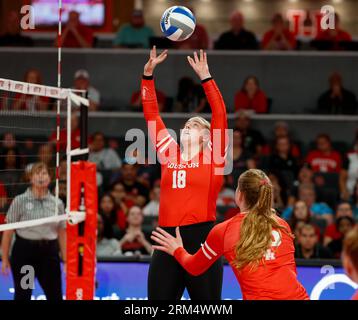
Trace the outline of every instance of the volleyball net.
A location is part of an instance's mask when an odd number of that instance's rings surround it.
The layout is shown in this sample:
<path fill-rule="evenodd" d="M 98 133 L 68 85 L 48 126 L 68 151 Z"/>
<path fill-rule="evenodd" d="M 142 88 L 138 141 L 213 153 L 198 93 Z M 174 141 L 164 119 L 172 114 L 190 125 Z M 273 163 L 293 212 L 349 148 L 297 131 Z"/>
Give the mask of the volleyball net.
<path fill-rule="evenodd" d="M 71 210 L 71 161 L 80 158 L 88 153 L 87 140 L 81 144 L 81 139 L 87 139 L 87 108 L 89 104 L 85 91 L 53 87 L 4 79 L 0 78 L 0 231 L 20 229 L 39 226 L 51 223 L 69 222 L 74 224 L 83 221 L 85 215 L 84 211 Z M 34 190 L 48 190 L 41 201 L 33 194 Z"/>

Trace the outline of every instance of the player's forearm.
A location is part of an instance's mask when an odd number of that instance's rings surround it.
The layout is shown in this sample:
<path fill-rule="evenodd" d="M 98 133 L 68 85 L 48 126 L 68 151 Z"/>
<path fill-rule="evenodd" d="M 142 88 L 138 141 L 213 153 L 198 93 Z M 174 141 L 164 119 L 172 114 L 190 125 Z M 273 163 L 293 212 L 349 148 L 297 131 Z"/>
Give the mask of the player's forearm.
<path fill-rule="evenodd" d="M 217 86 L 213 78 L 209 78 L 205 79 L 202 81 L 202 85 L 208 101 L 212 111 L 213 115 L 222 115 L 226 118 L 226 107 L 222 96 L 220 91 Z"/>
<path fill-rule="evenodd" d="M 199 259 L 199 253 L 198 251 L 195 255 L 190 255 L 183 247 L 179 247 L 174 253 L 174 257 L 187 272 L 194 276 L 198 276 L 205 272 L 210 266 L 212 264 L 210 260 Z"/>
<path fill-rule="evenodd" d="M 143 75 L 143 77 L 141 87 L 141 93 L 143 108 L 144 115 L 147 121 L 150 120 L 154 120 L 155 116 L 159 115 L 159 107 L 156 95 L 155 85 L 154 83 L 153 76 L 147 76 Z"/>

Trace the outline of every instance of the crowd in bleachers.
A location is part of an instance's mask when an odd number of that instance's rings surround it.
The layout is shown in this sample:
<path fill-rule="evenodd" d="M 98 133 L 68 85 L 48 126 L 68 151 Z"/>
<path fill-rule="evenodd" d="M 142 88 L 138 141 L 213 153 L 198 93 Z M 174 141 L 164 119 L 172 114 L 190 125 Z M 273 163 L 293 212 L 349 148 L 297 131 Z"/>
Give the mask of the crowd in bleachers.
<path fill-rule="evenodd" d="M 308 146 L 293 139 L 287 123 L 280 121 L 275 124 L 273 137 L 265 137 L 252 126 L 250 116 L 247 112 L 238 112 L 233 133 L 232 172 L 225 177 L 223 186 L 217 201 L 217 217 L 219 222 L 231 217 L 238 212 L 234 200 L 238 177 L 244 171 L 250 168 L 260 168 L 266 171 L 274 186 L 274 206 L 280 216 L 288 221 L 296 237 L 296 255 L 300 258 L 339 258 L 344 236 L 353 226 L 358 218 L 358 131 L 351 144 L 332 140 L 328 134 L 320 134 Z M 97 174 L 99 201 L 98 255 L 105 256 L 143 254 L 150 254 L 149 235 L 157 223 L 160 194 L 160 164 L 150 164 L 147 158 L 135 152 L 129 159 L 125 157 L 126 144 L 124 140 L 104 136 L 100 131 L 91 136 L 89 160 L 96 163 L 98 170 Z M 41 161 L 54 169 L 55 153 L 53 146 L 53 136 L 42 138 L 43 144 L 8 133 L 1 137 L 0 190 L 0 220 L 4 223 L 6 211 L 12 198 L 26 189 L 26 174 L 32 162 Z M 63 158 L 60 163 L 60 198 L 66 202 L 66 162 Z M 72 122 L 72 141 L 78 144 L 78 120 L 74 114 Z M 141 156 L 141 165 L 133 164 Z M 36 158 L 25 156 L 38 154 Z"/>
<path fill-rule="evenodd" d="M 190 77 L 184 77 L 179 80 L 175 97 L 169 97 L 159 89 L 156 90 L 157 98 L 160 112 L 205 113 L 210 113 L 210 107 L 205 96 L 202 86 Z M 309 113 L 320 114 L 331 114 L 353 115 L 358 114 L 358 102 L 354 93 L 344 86 L 342 75 L 337 72 L 333 72 L 328 79 L 328 88 L 322 94 L 317 93 L 316 108 L 309 110 Z M 267 93 L 260 87 L 259 80 L 256 76 L 249 75 L 243 82 L 242 86 L 233 94 L 233 97 L 224 97 L 234 101 L 234 107 L 229 106 L 228 110 L 233 112 L 248 111 L 258 114 L 264 114 L 271 113 L 271 107 L 276 97 L 268 97 Z M 56 104 L 49 98 L 22 94 L 18 93 L 11 97 L 5 92 L 0 92 L 0 110 L 52 111 L 56 110 Z M 102 98 L 100 90 L 94 87 L 91 82 L 90 73 L 82 68 L 74 73 L 72 88 L 76 90 L 82 90 L 87 91 L 90 103 L 89 112 L 100 111 L 105 111 L 109 108 L 101 103 Z M 125 110 L 132 112 L 142 112 L 141 94 L 139 90 L 133 92 Z M 25 72 L 23 80 L 24 82 L 42 85 L 42 76 L 40 71 L 36 69 L 30 69 Z"/>
<path fill-rule="evenodd" d="M 142 11 L 134 10 L 131 15 L 129 23 L 122 25 L 117 31 L 112 44 L 113 48 L 148 48 L 154 44 L 177 49 L 207 49 L 211 48 L 221 50 L 300 50 L 300 42 L 288 27 L 288 23 L 281 13 L 274 14 L 271 20 L 271 25 L 261 37 L 245 27 L 245 20 L 243 14 L 238 11 L 233 12 L 229 18 L 230 28 L 219 35 L 218 39 L 211 39 L 204 25 L 198 23 L 192 36 L 185 41 L 173 43 L 156 34 L 150 26 L 146 24 Z M 75 11 L 70 11 L 68 20 L 64 26 L 61 38 L 55 40 L 54 45 L 60 45 L 67 48 L 87 48 L 96 47 L 97 40 L 92 29 L 81 23 L 79 13 Z M 335 13 L 335 29 L 320 30 L 310 44 L 311 50 L 353 50 L 357 49 L 352 40 L 351 34 L 342 28 L 339 15 Z M 0 46 L 34 46 L 34 40 L 21 33 L 20 18 L 16 12 L 11 12 L 7 17 L 5 32 L 0 37 Z"/>

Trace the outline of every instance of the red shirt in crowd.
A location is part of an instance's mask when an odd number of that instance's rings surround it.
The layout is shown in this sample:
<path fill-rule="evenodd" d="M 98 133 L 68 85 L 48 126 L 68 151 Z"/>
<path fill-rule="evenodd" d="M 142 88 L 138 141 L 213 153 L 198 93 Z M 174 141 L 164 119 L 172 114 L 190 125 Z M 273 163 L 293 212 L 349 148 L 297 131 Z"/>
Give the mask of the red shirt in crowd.
<path fill-rule="evenodd" d="M 249 98 L 246 92 L 242 91 L 237 92 L 235 96 L 235 111 L 237 111 L 242 110 L 242 109 L 255 111 L 257 113 L 267 113 L 268 109 L 267 97 L 266 97 L 265 93 L 261 90 L 259 90 L 252 99 Z"/>
<path fill-rule="evenodd" d="M 275 34 L 275 30 L 271 29 L 264 34 L 261 44 L 261 45 L 264 49 L 271 41 Z M 285 37 L 288 41 L 293 49 L 296 48 L 296 39 L 294 34 L 287 29 L 286 28 L 283 32 L 283 33 Z M 281 41 L 280 39 L 276 39 L 277 42 Z M 279 47 L 278 49 L 280 49 Z"/>
<path fill-rule="evenodd" d="M 203 82 L 203 88 L 212 110 L 211 127 L 211 140 L 202 152 L 191 161 L 182 160 L 180 146 L 169 133 L 162 120 L 159 113 L 154 83 L 153 79 L 142 79 L 142 98 L 144 115 L 147 122 L 150 139 L 155 147 L 159 159 L 161 163 L 161 192 L 159 214 L 159 225 L 165 227 L 182 226 L 216 220 L 216 202 L 223 183 L 223 169 L 225 165 L 226 148 L 228 140 L 226 137 L 227 121 L 225 104 L 220 92 L 213 79 Z"/>
<path fill-rule="evenodd" d="M 339 29 L 337 30 L 335 30 L 335 35 L 332 34 L 332 31 L 328 30 L 325 30 L 321 32 L 317 35 L 316 40 L 323 41 L 330 41 L 334 42 L 347 41 L 352 41 L 352 36 L 347 32 L 343 30 Z"/>
<path fill-rule="evenodd" d="M 209 39 L 208 34 L 204 26 L 202 25 L 196 25 L 195 29 L 192 35 L 187 40 L 178 42 L 176 44 L 176 48 L 179 49 L 207 49 L 209 46 Z"/>
<path fill-rule="evenodd" d="M 294 255 L 294 246 L 293 239 L 286 232 L 273 230 L 272 235 L 272 247 L 268 249 L 263 260 L 258 265 L 253 271 L 252 266 L 248 265 L 239 270 L 233 264 L 236 258 L 235 248 L 240 238 L 240 230 L 245 215 L 240 213 L 234 217 L 222 223 L 216 225 L 210 232 L 205 242 L 196 254 L 190 255 L 182 246 L 173 253 L 178 262 L 192 275 L 199 275 L 206 271 L 217 259 L 224 255 L 230 264 L 240 285 L 244 300 L 308 300 L 309 298 L 304 287 L 297 279 L 296 265 Z M 279 223 L 290 231 L 289 225 L 282 218 L 276 217 Z"/>
<path fill-rule="evenodd" d="M 342 165 L 342 161 L 341 156 L 338 152 L 334 151 L 332 151 L 328 154 L 326 154 L 318 150 L 314 150 L 309 152 L 307 156 L 306 161 L 311 167 L 314 172 L 319 172 L 338 173 L 340 172 Z"/>
<path fill-rule="evenodd" d="M 80 148 L 80 139 L 81 133 L 79 128 L 71 132 L 71 147 L 72 151 L 74 149 Z M 67 142 L 67 129 L 64 129 L 60 131 L 60 149 L 61 151 L 65 151 L 66 150 Z M 56 134 L 56 131 L 52 133 L 49 140 L 52 142 L 56 142 L 57 132 Z"/>
<path fill-rule="evenodd" d="M 80 24 L 76 28 L 78 32 L 84 40 L 88 43 L 90 47 L 93 46 L 94 37 L 93 32 L 90 28 L 84 25 Z M 75 36 L 71 31 L 69 31 L 62 45 L 63 47 L 72 48 L 78 48 L 82 47 Z"/>
<path fill-rule="evenodd" d="M 324 236 L 327 237 L 331 238 L 333 240 L 337 240 L 341 238 L 342 236 L 342 234 L 338 231 L 335 223 L 332 223 L 326 227 Z"/>

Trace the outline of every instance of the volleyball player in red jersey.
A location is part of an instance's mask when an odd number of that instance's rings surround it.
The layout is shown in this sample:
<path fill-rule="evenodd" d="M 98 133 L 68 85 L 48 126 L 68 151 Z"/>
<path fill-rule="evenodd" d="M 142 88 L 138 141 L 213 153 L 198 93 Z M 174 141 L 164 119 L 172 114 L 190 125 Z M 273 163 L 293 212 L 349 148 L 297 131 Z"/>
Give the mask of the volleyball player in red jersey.
<path fill-rule="evenodd" d="M 186 270 L 193 275 L 199 275 L 212 265 L 220 256 L 224 255 L 230 264 L 239 282 L 245 300 L 273 299 L 282 300 L 308 300 L 309 298 L 302 284 L 297 280 L 293 239 L 289 225 L 282 219 L 278 217 L 272 208 L 273 188 L 269 179 L 262 170 L 252 169 L 245 172 L 240 176 L 236 196 L 236 202 L 242 212 L 232 218 L 215 226 L 210 232 L 201 249 L 193 255 L 189 254 L 183 247 L 179 229 L 176 230 L 176 238 L 160 228 L 153 232 L 152 239 L 159 243 L 154 248 L 173 255 Z"/>
<path fill-rule="evenodd" d="M 159 214 L 159 226 L 174 235 L 176 227 L 180 227 L 185 248 L 192 253 L 196 252 L 214 225 L 216 218 L 216 201 L 223 182 L 227 136 L 227 121 L 225 104 L 218 88 L 209 71 L 206 54 L 201 49 L 199 56 L 194 52 L 194 58 L 188 57 L 188 62 L 200 78 L 204 90 L 212 111 L 211 123 L 201 117 L 197 116 L 189 119 L 181 132 L 179 145 L 166 128 L 160 116 L 157 102 L 153 77 L 154 68 L 165 60 L 167 56 L 167 49 L 157 56 L 156 47 L 151 50 L 149 60 L 145 66 L 141 89 L 144 115 L 147 122 L 150 137 L 156 151 L 161 164 L 161 190 Z M 218 260 L 201 277 L 194 277 L 187 273 L 173 257 L 161 251 L 155 250 L 152 257 L 148 277 L 148 300 L 180 299 L 186 287 L 191 299 L 221 299 L 221 294 L 223 269 L 222 261 Z"/>

